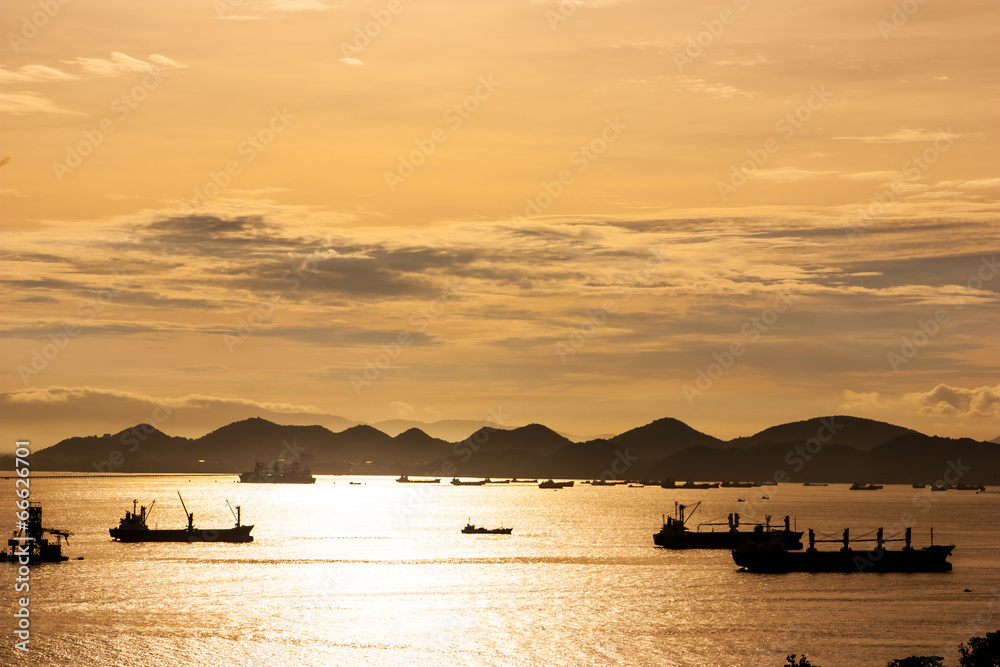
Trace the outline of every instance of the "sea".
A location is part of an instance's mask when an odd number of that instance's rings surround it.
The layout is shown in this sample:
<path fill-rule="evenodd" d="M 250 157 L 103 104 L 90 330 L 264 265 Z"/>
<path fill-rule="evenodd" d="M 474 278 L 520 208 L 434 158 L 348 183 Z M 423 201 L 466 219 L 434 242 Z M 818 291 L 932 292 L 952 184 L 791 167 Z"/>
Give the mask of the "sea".
<path fill-rule="evenodd" d="M 235 476 L 196 476 L 41 478 L 31 479 L 31 500 L 42 502 L 44 525 L 71 531 L 65 563 L 31 566 L 28 593 L 14 592 L 17 565 L 3 564 L 0 665 L 127 667 L 433 665 L 565 665 L 780 666 L 794 652 L 823 667 L 872 667 L 912 655 L 936 655 L 957 666 L 958 644 L 1000 627 L 1000 495 L 952 490 L 940 493 L 889 484 L 881 491 L 851 491 L 843 484 L 699 490 L 589 486 L 547 491 L 528 484 L 463 487 L 397 483 L 390 477 L 319 476 L 315 485 L 241 485 Z M 688 525 L 724 520 L 735 511 L 746 521 L 791 518 L 799 530 L 814 528 L 819 536 L 836 537 L 847 527 L 858 538 L 884 526 L 887 537 L 910 525 L 916 545 L 954 544 L 953 572 L 918 574 L 756 574 L 739 571 L 728 551 L 673 551 L 654 547 L 652 537 L 679 502 L 690 510 L 701 502 Z M 179 528 L 186 525 L 178 491 L 199 528 L 225 528 L 235 524 L 226 502 L 241 506 L 243 522 L 254 525 L 252 544 L 128 544 L 112 542 L 108 533 L 135 501 L 153 508 L 150 527 Z M 23 596 L 30 598 L 29 652 L 16 650 L 14 609 Z M 14 480 L 0 480 L 0 528 L 9 532 L 15 525 Z M 465 535 L 459 531 L 469 521 L 477 525 L 513 527 L 512 535 Z"/>

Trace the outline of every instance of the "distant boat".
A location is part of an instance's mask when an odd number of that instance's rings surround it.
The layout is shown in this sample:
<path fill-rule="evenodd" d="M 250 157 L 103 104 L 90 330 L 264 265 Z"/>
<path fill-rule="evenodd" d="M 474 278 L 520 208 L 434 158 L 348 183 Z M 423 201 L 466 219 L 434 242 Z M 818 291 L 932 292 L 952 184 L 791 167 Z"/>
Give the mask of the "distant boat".
<path fill-rule="evenodd" d="M 42 526 L 42 509 L 40 503 L 29 501 L 27 507 L 27 518 L 23 527 L 13 533 L 7 544 L 7 550 L 0 553 L 0 562 L 8 562 L 29 565 L 37 563 L 50 563 L 66 561 L 69 557 L 62 555 L 62 541 L 65 537 L 67 545 L 70 532 Z M 55 536 L 55 541 L 51 542 L 49 538 L 45 537 L 46 533 Z"/>
<path fill-rule="evenodd" d="M 826 483 L 809 482 L 805 482 L 802 486 L 808 486 L 813 487 L 811 486 L 820 487 L 825 487 L 829 485 Z"/>
<path fill-rule="evenodd" d="M 352 481 L 348 483 L 350 484 L 348 485 L 359 485 L 364 484 L 361 482 Z"/>
<path fill-rule="evenodd" d="M 498 528 L 487 528 L 473 525 L 470 521 L 461 531 L 464 534 L 503 534 L 508 535 L 512 534 L 512 528 L 506 528 L 502 527 Z"/>
<path fill-rule="evenodd" d="M 873 541 L 877 543 L 875 549 L 851 549 L 848 529 L 844 530 L 842 539 L 816 540 L 814 530 L 809 530 L 809 547 L 806 551 L 791 552 L 774 543 L 743 544 L 731 552 L 734 562 L 746 571 L 769 573 L 804 572 L 835 572 L 842 573 L 865 572 L 946 572 L 952 570 L 952 564 L 946 560 L 955 547 L 951 545 L 933 545 L 933 530 L 930 546 L 919 549 L 911 548 L 911 528 L 906 529 L 905 538 L 883 539 L 883 529 L 879 528 L 875 540 L 854 540 L 854 542 Z M 843 547 L 835 551 L 819 551 L 814 547 L 817 542 L 842 542 Z M 893 551 L 885 548 L 884 543 L 905 540 L 905 545 L 902 550 Z"/>
<path fill-rule="evenodd" d="M 945 484 L 940 485 L 932 484 L 931 489 L 932 492 L 944 492 L 949 490 L 949 485 Z"/>
<path fill-rule="evenodd" d="M 570 487 L 574 487 L 574 481 L 569 481 L 557 482 L 552 479 L 548 480 L 540 483 L 539 482 L 538 487 L 544 489 L 558 489 Z"/>
<path fill-rule="evenodd" d="M 628 488 L 644 488 L 644 485 L 642 484 L 628 484 Z"/>
<path fill-rule="evenodd" d="M 488 479 L 479 480 L 463 481 L 456 477 L 449 482 L 453 485 L 460 486 L 483 486 L 488 483 Z"/>
<path fill-rule="evenodd" d="M 515 477 L 508 481 L 512 484 L 516 484 L 518 483 L 525 484 L 537 484 L 539 479 L 519 479 Z"/>
<path fill-rule="evenodd" d="M 869 484 L 866 485 L 862 483 L 854 483 L 850 488 L 850 490 L 879 490 L 883 489 L 883 485 Z"/>
<path fill-rule="evenodd" d="M 262 462 L 257 460 L 253 471 L 244 472 L 239 475 L 241 483 L 272 483 L 295 484 L 314 484 L 316 480 L 311 474 L 310 469 L 300 469 L 299 460 L 293 460 L 290 466 L 286 469 L 282 460 L 276 461 L 269 468 Z"/>
<path fill-rule="evenodd" d="M 969 484 L 964 483 L 960 483 L 951 486 L 952 489 L 962 491 L 974 490 L 977 491 L 984 491 L 986 490 L 985 486 L 981 485 Z"/>
<path fill-rule="evenodd" d="M 415 483 L 436 484 L 440 483 L 441 479 L 440 478 L 428 479 L 411 479 L 406 475 L 402 475 L 396 479 L 396 483 Z"/>
<path fill-rule="evenodd" d="M 595 480 L 587 482 L 582 482 L 585 484 L 589 484 L 593 486 L 611 486 L 624 485 L 625 483 L 624 481 L 606 480 L 599 480 Z"/>
<path fill-rule="evenodd" d="M 926 488 L 927 485 L 923 483 L 914 483 L 910 486 L 912 486 L 912 488 L 919 489 Z"/>
<path fill-rule="evenodd" d="M 720 483 L 697 483 L 691 480 L 686 481 L 683 485 L 677 485 L 672 479 L 668 479 L 660 483 L 661 488 L 674 489 L 685 489 L 689 490 L 696 489 L 711 489 L 720 487 Z"/>
<path fill-rule="evenodd" d="M 194 524 L 193 513 L 187 512 L 183 499 L 178 492 L 187 520 L 187 527 L 180 529 L 150 529 L 146 523 L 156 501 L 148 509 L 141 505 L 136 512 L 137 501 L 133 500 L 133 512 L 126 512 L 124 519 L 120 519 L 119 527 L 109 529 L 109 534 L 115 541 L 131 543 L 146 542 L 204 542 L 243 543 L 252 542 L 253 538 L 250 533 L 254 525 L 241 525 L 241 515 L 240 506 L 230 507 L 236 521 L 235 527 L 224 529 L 195 529 Z"/>
<path fill-rule="evenodd" d="M 753 482 L 724 481 L 723 481 L 720 486 L 723 488 L 749 488 L 759 486 L 761 486 L 761 483 Z"/>
<path fill-rule="evenodd" d="M 770 542 L 776 540 L 787 549 L 802 549 L 801 539 L 803 532 L 791 530 L 789 517 L 785 516 L 783 528 L 770 525 L 770 516 L 766 517 L 764 524 L 756 523 L 747 523 L 741 524 L 739 514 L 735 513 L 728 514 L 728 523 L 699 523 L 698 530 L 692 531 L 686 525 L 701 503 L 695 504 L 690 513 L 685 517 L 686 506 L 675 502 L 675 512 L 673 517 L 665 517 L 661 530 L 652 537 L 656 546 L 672 549 L 732 549 L 737 547 L 743 539 L 758 542 Z M 705 526 L 728 526 L 728 530 L 700 530 Z M 740 531 L 740 525 L 753 526 L 752 530 Z"/>

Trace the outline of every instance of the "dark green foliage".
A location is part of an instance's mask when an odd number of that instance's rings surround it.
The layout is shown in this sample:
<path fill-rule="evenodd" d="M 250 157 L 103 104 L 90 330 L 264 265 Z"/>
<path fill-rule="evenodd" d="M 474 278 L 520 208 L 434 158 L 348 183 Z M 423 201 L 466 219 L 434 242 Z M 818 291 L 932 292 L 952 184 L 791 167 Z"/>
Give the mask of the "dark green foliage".
<path fill-rule="evenodd" d="M 911 656 L 901 659 L 893 660 L 887 664 L 887 667 L 944 667 L 943 658 L 939 656 Z"/>
<path fill-rule="evenodd" d="M 1000 667 L 1000 630 L 993 632 L 987 633 L 985 637 L 973 637 L 968 640 L 968 647 L 964 644 L 960 645 L 959 650 L 960 655 L 959 662 L 960 667 Z"/>
<path fill-rule="evenodd" d="M 809 662 L 807 658 L 803 653 L 796 663 L 797 654 L 791 654 L 786 657 L 786 667 L 820 667 Z"/>

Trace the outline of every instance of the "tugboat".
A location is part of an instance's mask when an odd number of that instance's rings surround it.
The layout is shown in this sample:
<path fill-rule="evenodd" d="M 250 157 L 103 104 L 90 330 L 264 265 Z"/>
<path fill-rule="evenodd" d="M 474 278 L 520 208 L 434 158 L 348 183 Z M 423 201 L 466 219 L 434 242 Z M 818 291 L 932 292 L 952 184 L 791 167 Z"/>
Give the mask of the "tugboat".
<path fill-rule="evenodd" d="M 883 529 L 879 528 L 875 540 L 854 540 L 854 542 L 876 541 L 876 547 L 871 551 L 851 549 L 849 529 L 844 529 L 842 539 L 816 539 L 813 529 L 809 530 L 809 546 L 807 550 L 793 553 L 786 550 L 779 544 L 742 544 L 732 551 L 733 561 L 744 570 L 751 572 L 780 573 L 795 572 L 835 572 L 842 573 L 865 572 L 946 572 L 952 570 L 952 565 L 947 559 L 955 545 L 933 545 L 933 529 L 931 533 L 931 545 L 920 549 L 914 549 L 911 545 L 911 529 L 907 527 L 904 538 L 884 538 Z M 815 547 L 816 542 L 842 542 L 842 549 L 835 551 L 818 551 Z M 902 550 L 890 551 L 884 547 L 885 542 L 906 541 Z"/>
<path fill-rule="evenodd" d="M 538 488 L 545 489 L 558 489 L 570 487 L 574 487 L 574 481 L 569 481 L 557 482 L 551 479 L 538 483 Z"/>
<path fill-rule="evenodd" d="M 316 480 L 309 469 L 300 469 L 299 460 L 293 460 L 289 468 L 285 469 L 283 460 L 275 461 L 269 468 L 262 462 L 257 460 L 253 471 L 244 472 L 239 475 L 241 483 L 273 483 L 314 484 Z"/>
<path fill-rule="evenodd" d="M 506 528 L 502 527 L 489 529 L 481 526 L 478 527 L 472 524 L 471 525 L 471 519 L 461 531 L 464 534 L 499 534 L 508 535 L 512 534 L 512 528 Z"/>
<path fill-rule="evenodd" d="M 53 563 L 69 560 L 62 553 L 62 539 L 66 538 L 67 545 L 70 532 L 42 526 L 42 509 L 40 503 L 30 501 L 27 508 L 27 519 L 21 528 L 13 533 L 8 542 L 8 549 L 0 554 L 0 562 L 20 563 L 26 565 L 38 563 Z M 48 538 L 44 537 L 45 532 L 55 536 L 55 542 L 51 542 Z"/>
<path fill-rule="evenodd" d="M 685 506 L 675 502 L 675 517 L 665 517 L 661 531 L 653 535 L 653 541 L 656 546 L 672 549 L 735 549 L 744 539 L 754 543 L 766 543 L 777 542 L 787 549 L 802 549 L 801 539 L 803 532 L 791 530 L 789 517 L 785 516 L 783 529 L 770 524 L 770 516 L 766 516 L 765 523 L 746 523 L 741 525 L 753 526 L 753 531 L 740 531 L 740 516 L 736 513 L 729 514 L 727 523 L 701 523 L 698 531 L 691 531 L 685 524 L 702 503 L 697 503 L 692 509 L 689 515 L 685 518 Z M 716 531 L 700 531 L 701 526 L 719 526 L 728 524 L 728 530 Z"/>
<path fill-rule="evenodd" d="M 396 483 L 419 483 L 436 484 L 440 483 L 441 479 L 440 478 L 428 479 L 411 479 L 406 475 L 402 475 L 396 479 Z"/>
<path fill-rule="evenodd" d="M 720 487 L 720 483 L 697 483 L 691 480 L 686 481 L 683 485 L 677 485 L 675 481 L 668 479 L 660 484 L 661 488 L 672 489 L 683 489 L 687 490 L 698 489 L 712 489 Z"/>
<path fill-rule="evenodd" d="M 132 543 L 145 542 L 210 542 L 243 543 L 252 542 L 253 538 L 250 533 L 254 526 L 241 524 L 241 506 L 229 507 L 237 523 L 234 527 L 226 529 L 195 529 L 193 519 L 193 513 L 188 512 L 182 498 L 178 492 L 187 520 L 187 527 L 180 529 L 150 529 L 147 524 L 148 518 L 153 508 L 155 501 L 147 508 L 141 505 L 136 512 L 137 501 L 133 500 L 133 512 L 125 512 L 125 517 L 120 520 L 119 528 L 109 528 L 109 534 L 115 541 Z"/>

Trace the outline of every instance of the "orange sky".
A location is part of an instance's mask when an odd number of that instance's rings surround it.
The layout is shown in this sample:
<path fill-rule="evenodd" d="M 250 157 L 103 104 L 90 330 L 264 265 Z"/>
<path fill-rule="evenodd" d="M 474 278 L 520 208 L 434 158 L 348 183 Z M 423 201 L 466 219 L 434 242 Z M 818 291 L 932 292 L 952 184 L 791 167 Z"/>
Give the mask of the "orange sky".
<path fill-rule="evenodd" d="M 613 433 L 668 415 L 721 438 L 745 435 L 775 423 L 839 413 L 875 418 L 946 436 L 999 436 L 997 210 L 1000 7 L 988 0 L 908 4 L 885 2 L 453 1 L 322 2 L 317 0 L 58 3 L 14 1 L 2 5 L 4 48 L 0 72 L 2 239 L 2 452 L 22 437 L 47 445 L 66 435 L 111 432 L 152 418 L 158 404 L 172 405 L 176 433 L 191 436 L 252 413 L 292 421 L 486 419 L 513 425 L 537 421 L 577 436 Z"/>

